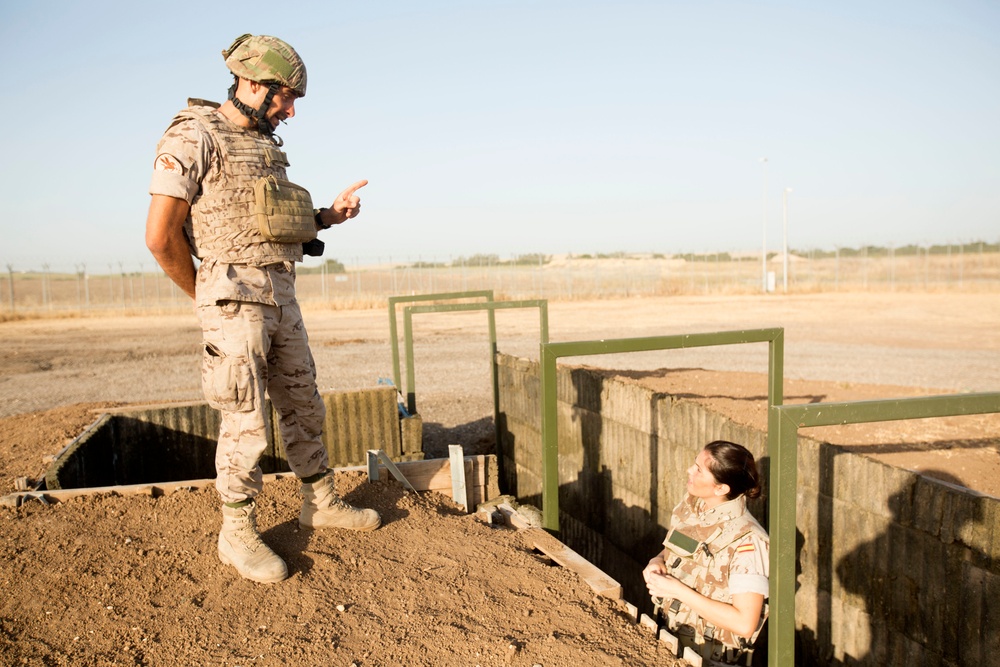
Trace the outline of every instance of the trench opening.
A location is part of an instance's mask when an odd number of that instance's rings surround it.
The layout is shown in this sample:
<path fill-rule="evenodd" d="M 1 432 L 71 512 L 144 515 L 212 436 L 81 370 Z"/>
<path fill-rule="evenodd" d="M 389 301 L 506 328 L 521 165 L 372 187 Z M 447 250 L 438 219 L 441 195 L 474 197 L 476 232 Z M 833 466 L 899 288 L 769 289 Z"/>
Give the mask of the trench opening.
<path fill-rule="evenodd" d="M 204 402 L 123 408 L 106 412 L 66 446 L 49 466 L 38 490 L 52 490 L 149 484 L 214 478 L 216 445 L 220 424 L 219 413 Z M 395 388 L 389 385 L 371 389 L 322 393 L 327 410 L 323 438 L 332 467 L 365 465 L 368 449 L 381 449 L 395 461 L 414 461 L 423 459 L 420 415 L 401 415 Z M 259 462 L 264 475 L 289 471 L 279 430 L 272 427 L 277 421 L 269 402 L 265 408 L 267 446 Z"/>

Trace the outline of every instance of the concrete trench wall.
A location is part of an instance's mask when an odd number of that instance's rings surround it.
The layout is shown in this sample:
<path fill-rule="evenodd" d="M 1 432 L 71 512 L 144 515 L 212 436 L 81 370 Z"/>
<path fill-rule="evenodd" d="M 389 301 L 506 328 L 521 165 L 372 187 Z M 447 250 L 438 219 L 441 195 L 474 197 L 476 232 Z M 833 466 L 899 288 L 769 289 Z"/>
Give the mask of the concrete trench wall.
<path fill-rule="evenodd" d="M 798 549 L 796 606 L 797 654 L 803 664 L 916 665 L 1000 665 L 1000 500 L 890 466 L 802 436 L 798 446 Z M 648 612 L 650 606 L 640 572 L 649 558 L 660 550 L 672 508 L 685 494 L 685 472 L 704 444 L 715 439 L 728 439 L 746 445 L 759 460 L 765 491 L 749 508 L 766 528 L 769 462 L 765 432 L 740 425 L 696 403 L 598 376 L 584 369 L 560 368 L 558 379 L 560 539 L 623 584 L 625 598 Z M 498 355 L 502 476 L 506 491 L 541 507 L 540 383 L 538 362 L 502 355 Z"/>
<path fill-rule="evenodd" d="M 57 489 L 108 486 L 208 478 L 215 476 L 214 456 L 220 421 L 219 413 L 203 402 L 110 410 L 71 443 L 57 458 L 46 473 L 46 489 Z M 382 449 L 395 461 L 415 461 L 423 458 L 419 415 L 400 420 L 395 388 L 387 386 L 367 390 L 330 392 L 322 394 L 327 410 L 323 437 L 332 467 L 365 465 L 367 449 Z M 289 471 L 279 431 L 270 426 L 278 422 L 269 405 L 268 445 L 259 463 L 264 474 Z"/>

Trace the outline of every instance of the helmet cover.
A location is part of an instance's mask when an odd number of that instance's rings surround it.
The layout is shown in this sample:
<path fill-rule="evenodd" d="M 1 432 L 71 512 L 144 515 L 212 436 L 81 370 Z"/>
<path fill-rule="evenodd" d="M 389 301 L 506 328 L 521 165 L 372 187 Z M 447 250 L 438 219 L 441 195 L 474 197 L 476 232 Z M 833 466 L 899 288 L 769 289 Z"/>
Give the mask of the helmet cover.
<path fill-rule="evenodd" d="M 272 36 L 244 34 L 237 38 L 230 47 L 221 52 L 230 71 L 237 76 L 259 83 L 268 83 L 275 82 L 292 89 L 300 96 L 305 96 L 307 78 L 304 62 L 293 48 L 282 40 Z"/>

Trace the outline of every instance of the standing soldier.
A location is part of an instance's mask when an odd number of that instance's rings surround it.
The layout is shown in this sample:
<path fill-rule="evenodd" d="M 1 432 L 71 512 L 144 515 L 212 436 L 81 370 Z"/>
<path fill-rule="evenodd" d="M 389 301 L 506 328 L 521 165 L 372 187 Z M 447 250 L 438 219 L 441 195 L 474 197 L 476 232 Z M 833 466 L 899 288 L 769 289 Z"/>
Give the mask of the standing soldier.
<path fill-rule="evenodd" d="M 167 275 L 194 300 L 203 335 L 202 385 L 207 402 L 221 412 L 222 421 L 216 453 L 217 489 L 224 506 L 218 549 L 220 561 L 234 566 L 241 576 L 259 582 L 277 582 L 289 576 L 286 563 L 263 542 L 256 528 L 254 500 L 263 487 L 259 460 L 266 446 L 264 399 L 267 392 L 276 411 L 289 466 L 301 480 L 304 502 L 298 522 L 305 528 L 332 527 L 371 531 L 381 524 L 375 510 L 353 508 L 334 493 L 334 480 L 321 435 L 326 410 L 317 388 L 315 367 L 295 292 L 295 262 L 322 249 L 316 232 L 359 215 L 361 201 L 355 192 L 368 183 L 362 179 L 339 194 L 330 207 L 314 209 L 308 191 L 286 180 L 287 158 L 274 131 L 278 123 L 295 116 L 295 102 L 306 94 L 306 68 L 293 47 L 276 37 L 242 35 L 222 54 L 235 79 L 224 104 L 189 99 L 189 106 L 177 114 L 157 146 L 145 243 Z"/>

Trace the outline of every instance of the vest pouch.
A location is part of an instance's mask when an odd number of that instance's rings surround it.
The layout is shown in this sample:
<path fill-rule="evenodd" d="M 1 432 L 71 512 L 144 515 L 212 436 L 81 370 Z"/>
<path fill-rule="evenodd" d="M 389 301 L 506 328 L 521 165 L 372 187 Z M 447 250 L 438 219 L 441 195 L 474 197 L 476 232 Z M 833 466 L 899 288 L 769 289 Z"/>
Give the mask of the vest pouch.
<path fill-rule="evenodd" d="M 686 534 L 675 528 L 670 530 L 664 544 L 668 550 L 677 555 L 685 558 L 693 556 L 701 544 L 699 540 Z"/>
<path fill-rule="evenodd" d="M 254 187 L 255 209 L 259 230 L 263 237 L 269 241 L 281 243 L 303 243 L 313 240 L 317 234 L 311 197 L 307 190 L 289 181 L 271 176 L 259 178 Z"/>

